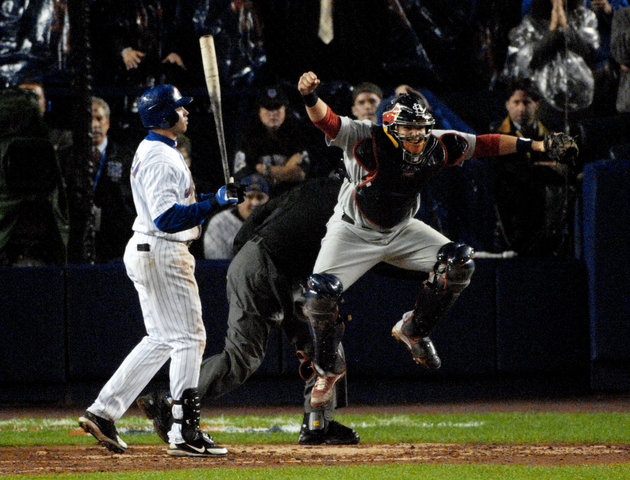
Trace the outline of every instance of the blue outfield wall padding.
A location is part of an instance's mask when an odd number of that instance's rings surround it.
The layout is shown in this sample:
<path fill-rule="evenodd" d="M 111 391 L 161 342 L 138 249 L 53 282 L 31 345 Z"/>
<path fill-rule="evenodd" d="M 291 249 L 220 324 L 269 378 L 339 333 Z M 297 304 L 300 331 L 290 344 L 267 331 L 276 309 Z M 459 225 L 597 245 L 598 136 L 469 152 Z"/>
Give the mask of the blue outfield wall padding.
<path fill-rule="evenodd" d="M 606 361 L 595 361 L 591 363 L 590 374 L 590 385 L 593 390 L 600 391 L 610 391 L 625 392 L 630 391 L 630 361 L 616 361 L 612 362 Z"/>
<path fill-rule="evenodd" d="M 146 334 L 143 318 L 136 291 L 121 261 L 105 265 L 77 265 L 68 267 L 68 342 L 70 379 L 75 381 L 100 379 L 107 380 L 128 354 Z M 227 262 L 198 261 L 195 272 L 202 304 L 202 314 L 207 337 L 205 356 L 223 351 L 228 309 L 225 287 L 226 283 Z M 279 335 L 270 335 L 267 357 L 259 369 L 259 373 L 280 373 L 280 342 Z M 156 376 L 159 380 L 168 378 L 168 361 Z"/>
<path fill-rule="evenodd" d="M 64 272 L 62 268 L 54 267 L 32 267 L 26 268 L 8 267 L 0 269 L 0 319 L 5 334 L 0 337 L 0 382 L 35 383 L 52 383 L 66 381 L 65 355 L 66 349 L 64 312 Z"/>
<path fill-rule="evenodd" d="M 405 311 L 412 309 L 421 282 L 412 280 L 389 278 L 369 272 L 344 292 L 339 314 L 346 324 L 343 340 L 347 369 L 349 375 L 365 372 L 378 376 L 385 375 L 399 376 L 420 373 L 421 368 L 414 363 L 406 347 L 395 340 L 391 335 L 391 329 Z"/>
<path fill-rule="evenodd" d="M 495 301 L 495 278 L 497 265 L 501 262 L 494 259 L 475 259 L 476 267 L 469 286 L 463 291 L 443 322 L 437 326 L 431 336 L 442 360 L 441 374 L 490 375 L 496 372 L 495 320 L 496 316 Z"/>
<path fill-rule="evenodd" d="M 227 324 L 229 308 L 226 292 L 226 278 L 229 261 L 219 260 L 197 260 L 195 275 L 197 279 L 202 305 L 202 313 L 206 330 L 207 338 L 204 357 L 210 356 L 223 350 L 225 343 L 225 335 L 227 331 Z M 281 352 L 281 335 L 278 329 L 273 329 L 268 340 L 266 357 L 255 374 L 280 374 L 282 369 Z"/>
<path fill-rule="evenodd" d="M 627 344 L 630 334 L 630 257 L 628 251 L 630 244 L 630 161 L 597 161 L 587 164 L 584 169 L 583 186 L 583 218 L 584 256 L 588 273 L 591 352 L 591 361 L 630 361 L 630 349 Z"/>
<path fill-rule="evenodd" d="M 70 381 L 94 380 L 107 380 L 146 333 L 137 294 L 132 282 L 127 276 L 123 262 L 115 262 L 105 265 L 70 265 L 67 269 L 68 372 Z"/>
<path fill-rule="evenodd" d="M 380 275 L 372 272 L 367 274 L 345 292 L 341 310 L 342 318 L 352 315 L 352 320 L 346 323 L 346 331 L 343 340 L 349 372 L 364 373 L 394 377 L 410 377 L 442 376 L 452 374 L 490 374 L 495 372 L 495 343 L 494 278 L 495 261 L 479 261 L 470 285 L 461 295 L 445 320 L 437 326 L 431 336 L 442 361 L 441 369 L 432 373 L 414 363 L 407 348 L 392 337 L 391 329 L 401 318 L 403 313 L 413 309 L 418 292 L 423 285 L 420 279 L 404 279 Z"/>
<path fill-rule="evenodd" d="M 197 280 L 202 307 L 202 316 L 204 320 L 204 325 L 206 329 L 206 343 L 205 356 L 210 355 L 222 351 L 224 346 L 224 340 L 227 329 L 227 318 L 229 309 L 226 294 L 226 275 L 229 264 L 229 261 L 216 260 L 197 260 L 195 270 L 195 276 Z"/>
<path fill-rule="evenodd" d="M 497 269 L 497 354 L 498 370 L 503 373 L 562 373 L 588 369 L 588 323 L 586 301 L 586 279 L 583 265 L 577 261 L 537 258 L 517 258 L 504 261 Z"/>

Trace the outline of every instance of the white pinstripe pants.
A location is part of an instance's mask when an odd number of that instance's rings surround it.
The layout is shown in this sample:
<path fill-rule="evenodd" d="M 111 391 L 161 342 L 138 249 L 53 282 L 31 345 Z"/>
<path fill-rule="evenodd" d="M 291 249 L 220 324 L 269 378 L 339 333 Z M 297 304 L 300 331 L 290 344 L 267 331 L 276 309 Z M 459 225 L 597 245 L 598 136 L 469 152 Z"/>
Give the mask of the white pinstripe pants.
<path fill-rule="evenodd" d="M 201 362 L 205 344 L 206 334 L 203 322 L 198 287 L 194 276 L 195 260 L 184 243 L 168 241 L 155 237 L 135 233 L 127 245 L 124 257 L 127 274 L 133 282 L 138 294 L 147 334 L 125 359 L 102 389 L 93 405 L 88 408 L 90 412 L 113 421 L 120 418 L 166 361 L 171 358 L 169 374 L 171 395 L 175 399 L 181 399 L 184 389 L 197 387 Z M 150 251 L 138 251 L 138 244 L 148 244 Z"/>

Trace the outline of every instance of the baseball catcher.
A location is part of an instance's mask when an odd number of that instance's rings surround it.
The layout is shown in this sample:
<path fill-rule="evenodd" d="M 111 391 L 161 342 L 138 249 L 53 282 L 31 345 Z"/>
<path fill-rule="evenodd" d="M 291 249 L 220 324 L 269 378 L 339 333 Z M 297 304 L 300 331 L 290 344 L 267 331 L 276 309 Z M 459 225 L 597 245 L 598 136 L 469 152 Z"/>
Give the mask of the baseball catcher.
<path fill-rule="evenodd" d="M 344 333 L 344 325 L 338 314 L 338 303 L 343 293 L 365 273 L 381 261 L 404 269 L 428 272 L 430 276 L 420 290 L 413 306 L 393 327 L 392 335 L 409 349 L 415 362 L 433 371 L 441 366 L 441 360 L 429 335 L 468 285 L 474 272 L 473 249 L 468 245 L 453 241 L 414 217 L 420 207 L 420 191 L 430 178 L 445 168 L 460 165 L 469 158 L 501 156 L 517 152 L 539 151 L 558 156 L 559 161 L 568 161 L 578 148 L 566 139 L 563 143 L 566 148 L 557 147 L 553 136 L 546 143 L 502 134 L 474 135 L 452 130 L 434 130 L 435 121 L 420 97 L 413 94 L 400 95 L 387 103 L 384 109 L 382 127 L 367 120 L 360 121 L 337 115 L 315 92 L 320 82 L 315 72 L 305 72 L 300 79 L 297 87 L 303 97 L 309 119 L 326 134 L 326 143 L 343 149 L 346 175 L 311 275 L 308 279 L 308 291 L 304 312 L 310 322 L 314 348 L 313 364 L 318 376 L 310 398 L 313 406 L 325 405 L 331 400 L 335 383 L 345 375 L 346 367 L 340 344 Z"/>

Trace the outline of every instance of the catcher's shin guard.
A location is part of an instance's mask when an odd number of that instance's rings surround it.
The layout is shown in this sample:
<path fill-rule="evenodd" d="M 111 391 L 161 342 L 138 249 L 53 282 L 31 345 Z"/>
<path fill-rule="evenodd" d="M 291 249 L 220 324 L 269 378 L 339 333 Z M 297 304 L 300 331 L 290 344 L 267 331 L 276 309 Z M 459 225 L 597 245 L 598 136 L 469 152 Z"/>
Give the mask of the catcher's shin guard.
<path fill-rule="evenodd" d="M 425 282 L 417 298 L 412 321 L 405 323 L 402 328 L 404 334 L 411 336 L 428 336 L 433 329 L 445 316 L 447 312 L 455 302 L 462 291 L 468 286 L 475 267 L 473 257 L 474 250 L 466 244 L 450 242 L 439 249 L 433 277 Z"/>
<path fill-rule="evenodd" d="M 308 279 L 307 283 L 306 302 L 303 308 L 303 312 L 308 319 L 313 342 L 314 353 L 313 358 L 313 365 L 319 374 L 330 373 L 340 374 L 345 371 L 345 363 L 342 357 L 337 351 L 346 326 L 339 320 L 338 307 L 337 303 L 343 291 L 342 283 L 334 276 L 327 274 L 313 274 Z"/>
<path fill-rule="evenodd" d="M 297 351 L 296 354 L 300 362 L 300 364 L 298 368 L 298 372 L 301 378 L 306 382 L 310 380 L 316 373 L 312 364 L 312 359 L 303 351 Z"/>

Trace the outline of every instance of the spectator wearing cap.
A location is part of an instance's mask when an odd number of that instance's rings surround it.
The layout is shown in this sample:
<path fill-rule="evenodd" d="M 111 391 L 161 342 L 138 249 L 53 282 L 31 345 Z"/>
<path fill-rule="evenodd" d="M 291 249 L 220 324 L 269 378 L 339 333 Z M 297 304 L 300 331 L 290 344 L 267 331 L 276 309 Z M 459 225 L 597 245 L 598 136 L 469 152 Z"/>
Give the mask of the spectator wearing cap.
<path fill-rule="evenodd" d="M 67 129 L 58 128 L 52 125 L 49 115 L 50 103 L 46 97 L 43 83 L 38 80 L 31 78 L 25 78 L 18 86 L 20 89 L 32 92 L 37 102 L 40 111 L 45 121 L 49 128 L 49 138 L 52 143 L 55 150 L 58 151 L 68 148 L 72 146 L 72 132 Z"/>
<path fill-rule="evenodd" d="M 236 235 L 246 219 L 250 216 L 253 210 L 259 206 L 265 204 L 269 198 L 269 186 L 262 176 L 254 174 L 241 179 L 240 184 L 244 187 L 245 195 L 245 200 L 237 205 L 218 213 L 211 218 L 203 237 L 204 255 L 205 259 L 232 259 L 233 255 L 233 243 Z"/>
<path fill-rule="evenodd" d="M 310 164 L 309 148 L 310 144 L 303 134 L 303 126 L 297 116 L 290 110 L 287 95 L 278 87 L 268 87 L 263 90 L 257 99 L 255 112 L 237 143 L 237 150 L 234 161 L 234 176 L 237 180 L 253 174 L 262 175 L 269 185 L 271 198 L 304 180 L 308 172 Z"/>
<path fill-rule="evenodd" d="M 383 98 L 383 93 L 381 88 L 376 84 L 369 82 L 363 82 L 352 88 L 352 108 L 351 106 L 352 115 L 358 120 L 369 120 L 373 123 L 377 124 L 377 110 Z"/>

